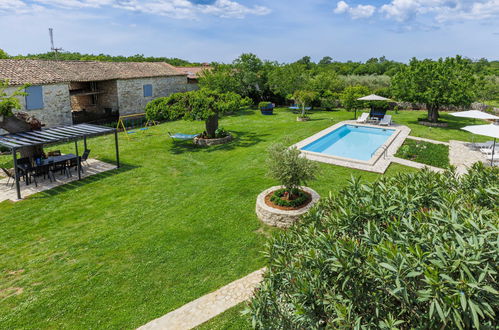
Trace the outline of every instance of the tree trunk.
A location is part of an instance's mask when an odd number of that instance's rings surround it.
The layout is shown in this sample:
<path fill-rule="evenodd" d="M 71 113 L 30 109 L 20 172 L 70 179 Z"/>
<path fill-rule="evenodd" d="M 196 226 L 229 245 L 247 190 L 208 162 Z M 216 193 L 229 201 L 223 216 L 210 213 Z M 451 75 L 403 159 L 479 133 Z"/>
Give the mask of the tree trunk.
<path fill-rule="evenodd" d="M 215 136 L 215 132 L 218 128 L 218 114 L 215 114 L 215 115 L 208 117 L 208 118 L 205 123 L 206 131 L 209 138 L 214 138 Z"/>
<path fill-rule="evenodd" d="M 438 114 L 439 107 L 437 106 L 428 106 L 428 120 L 431 122 L 437 122 L 439 117 L 439 112 Z"/>
<path fill-rule="evenodd" d="M 39 121 L 35 119 L 37 123 L 32 122 L 27 122 L 22 114 L 20 119 L 17 115 L 12 116 L 0 116 L 0 128 L 5 130 L 10 133 L 19 133 L 21 132 L 32 131 L 34 124 L 37 129 L 38 127 Z M 24 147 L 19 149 L 21 157 L 40 157 L 43 153 L 43 145 L 28 147 Z M 33 118 L 32 116 L 28 118 Z"/>
<path fill-rule="evenodd" d="M 305 117 L 305 103 L 302 103 L 302 112 L 301 117 Z"/>

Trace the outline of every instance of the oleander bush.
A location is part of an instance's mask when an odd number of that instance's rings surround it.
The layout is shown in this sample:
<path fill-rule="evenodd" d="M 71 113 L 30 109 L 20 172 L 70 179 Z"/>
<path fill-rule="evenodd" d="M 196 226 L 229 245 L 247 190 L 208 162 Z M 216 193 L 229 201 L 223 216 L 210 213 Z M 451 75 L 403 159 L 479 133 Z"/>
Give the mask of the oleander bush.
<path fill-rule="evenodd" d="M 468 174 L 458 177 L 454 172 L 436 173 L 426 170 L 415 173 L 382 178 L 373 183 L 365 183 L 353 178 L 347 187 L 322 200 L 303 220 L 286 232 L 272 238 L 267 247 L 268 270 L 250 305 L 254 327 L 258 329 L 393 328 L 439 329 L 470 328 L 496 329 L 499 325 L 499 169 L 475 164 Z"/>

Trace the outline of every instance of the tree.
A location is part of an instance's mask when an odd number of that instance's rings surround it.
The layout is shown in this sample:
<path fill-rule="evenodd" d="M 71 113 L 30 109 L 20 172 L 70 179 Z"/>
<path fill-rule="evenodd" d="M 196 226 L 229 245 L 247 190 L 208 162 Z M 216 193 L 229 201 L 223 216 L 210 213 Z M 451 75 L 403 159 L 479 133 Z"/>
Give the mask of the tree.
<path fill-rule="evenodd" d="M 318 63 L 320 65 L 328 65 L 332 63 L 333 61 L 332 57 L 328 56 L 324 56 Z"/>
<path fill-rule="evenodd" d="M 266 161 L 268 169 L 268 176 L 278 181 L 284 188 L 291 200 L 300 186 L 306 184 L 309 180 L 314 180 L 319 169 L 317 163 L 301 156 L 301 152 L 295 147 L 288 148 L 283 143 L 273 143 L 268 150 L 268 156 Z"/>
<path fill-rule="evenodd" d="M 293 96 L 293 100 L 294 100 L 299 104 L 301 105 L 302 109 L 301 118 L 305 117 L 305 109 L 306 105 L 310 105 L 318 96 L 318 92 L 303 90 L 299 90 L 294 92 Z"/>
<path fill-rule="evenodd" d="M 262 91 L 262 87 L 266 85 L 266 78 L 263 74 L 263 63 L 255 54 L 247 53 L 243 54 L 233 61 L 234 73 L 240 87 L 240 95 L 247 96 L 256 101 L 261 100 Z"/>
<path fill-rule="evenodd" d="M 203 88 L 224 93 L 228 92 L 241 93 L 243 88 L 240 83 L 236 76 L 233 68 L 231 65 L 221 64 L 214 64 L 211 70 L 205 70 L 200 77 L 198 84 L 200 88 Z"/>
<path fill-rule="evenodd" d="M 431 122 L 437 122 L 439 115 L 439 109 L 443 106 L 469 106 L 477 97 L 477 80 L 473 73 L 473 69 L 469 60 L 463 59 L 460 55 L 453 58 L 440 59 L 437 61 L 433 61 L 428 59 L 420 61 L 415 58 L 411 60 L 409 65 L 401 69 L 392 79 L 392 89 L 394 96 L 401 100 L 416 103 L 425 104 L 428 111 L 428 120 Z"/>
<path fill-rule="evenodd" d="M 183 118 L 189 120 L 205 120 L 206 135 L 210 138 L 214 138 L 218 125 L 219 118 L 226 113 L 240 110 L 243 107 L 251 104 L 251 100 L 248 98 L 244 98 L 237 94 L 232 92 L 223 93 L 202 88 L 198 90 L 185 93 L 183 97 L 178 97 L 177 102 L 174 106 L 178 108 L 184 108 L 185 112 Z"/>
<path fill-rule="evenodd" d="M 343 92 L 340 95 L 340 99 L 342 106 L 348 110 L 348 111 L 355 110 L 354 119 L 357 117 L 356 112 L 357 110 L 365 107 L 365 101 L 359 101 L 358 98 L 368 95 L 370 91 L 367 87 L 363 86 L 350 86 L 345 88 Z"/>
<path fill-rule="evenodd" d="M 10 57 L 4 50 L 0 49 L 0 59 L 8 59 Z"/>
<path fill-rule="evenodd" d="M 310 71 L 306 69 L 306 65 L 295 63 L 291 64 L 283 65 L 277 67 L 269 73 L 268 82 L 270 90 L 284 98 L 292 94 L 297 90 L 303 89 L 308 81 L 310 77 Z"/>

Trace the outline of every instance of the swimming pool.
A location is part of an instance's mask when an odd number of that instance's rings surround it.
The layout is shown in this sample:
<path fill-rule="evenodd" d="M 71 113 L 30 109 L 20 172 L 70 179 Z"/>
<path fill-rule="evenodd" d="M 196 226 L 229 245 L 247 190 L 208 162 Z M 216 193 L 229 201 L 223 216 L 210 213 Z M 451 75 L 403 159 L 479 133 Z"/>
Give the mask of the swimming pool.
<path fill-rule="evenodd" d="M 308 151 L 327 155 L 364 161 L 370 160 L 378 149 L 387 142 L 388 139 L 394 134 L 395 130 L 391 129 L 352 125 L 346 124 L 306 145 L 300 149 L 304 151 Z"/>

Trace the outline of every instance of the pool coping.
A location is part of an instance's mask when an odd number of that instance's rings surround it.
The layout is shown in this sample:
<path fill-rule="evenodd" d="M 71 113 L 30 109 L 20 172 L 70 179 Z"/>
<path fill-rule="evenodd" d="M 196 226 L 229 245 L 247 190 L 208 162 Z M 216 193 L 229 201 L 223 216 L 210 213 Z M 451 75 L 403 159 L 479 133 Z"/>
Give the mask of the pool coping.
<path fill-rule="evenodd" d="M 382 126 L 362 123 L 358 123 L 354 120 L 348 120 L 339 122 L 291 146 L 298 148 L 305 157 L 309 159 L 325 163 L 363 170 L 378 173 L 384 173 L 390 164 L 393 156 L 410 133 L 410 128 L 403 125 L 392 124 L 391 126 Z M 351 125 L 363 127 L 390 129 L 395 131 L 376 151 L 368 161 L 365 161 L 329 155 L 300 149 L 311 143 L 337 129 L 345 125 Z"/>

